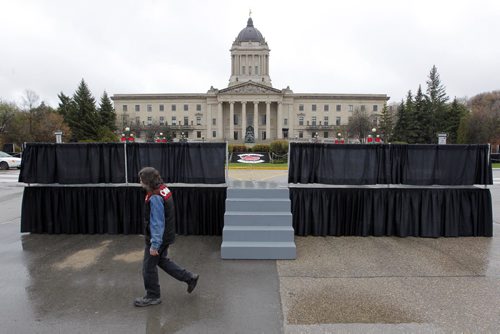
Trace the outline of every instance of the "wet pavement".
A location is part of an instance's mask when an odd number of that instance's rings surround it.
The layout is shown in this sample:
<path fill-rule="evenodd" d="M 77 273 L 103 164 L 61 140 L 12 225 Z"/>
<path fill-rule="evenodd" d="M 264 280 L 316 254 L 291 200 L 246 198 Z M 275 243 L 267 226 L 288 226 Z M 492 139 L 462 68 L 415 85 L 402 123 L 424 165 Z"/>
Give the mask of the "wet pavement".
<path fill-rule="evenodd" d="M 141 271 L 143 238 L 136 235 L 33 235 L 20 233 L 20 211 L 23 187 L 1 178 L 17 171 L 0 172 L 0 333 L 327 333 L 500 332 L 500 185 L 490 186 L 493 199 L 495 224 L 493 238 L 457 238 L 331 237 L 296 237 L 297 259 L 293 261 L 220 260 L 221 237 L 181 236 L 171 248 L 170 255 L 179 264 L 200 274 L 200 281 L 193 294 L 186 294 L 186 286 L 161 272 L 162 305 L 136 309 L 132 304 L 133 299 L 143 294 Z M 231 180 L 240 184 L 260 182 L 287 183 L 286 171 L 238 171 L 230 171 Z"/>

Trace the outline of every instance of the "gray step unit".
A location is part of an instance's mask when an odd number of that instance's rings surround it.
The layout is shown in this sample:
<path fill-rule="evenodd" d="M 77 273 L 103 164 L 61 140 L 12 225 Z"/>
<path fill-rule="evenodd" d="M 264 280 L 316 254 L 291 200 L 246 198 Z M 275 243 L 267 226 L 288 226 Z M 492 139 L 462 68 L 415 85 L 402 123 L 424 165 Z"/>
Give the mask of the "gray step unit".
<path fill-rule="evenodd" d="M 289 242 L 294 240 L 294 229 L 290 226 L 225 226 L 223 232 L 223 240 L 240 241 L 257 241 L 255 240 L 274 242 L 272 241 L 281 242 Z"/>
<path fill-rule="evenodd" d="M 221 255 L 223 259 L 296 259 L 296 247 L 294 242 L 236 242 L 224 241 L 221 250 Z"/>
<path fill-rule="evenodd" d="M 261 189 L 257 188 L 227 188 L 227 198 L 270 198 L 272 199 L 277 198 L 284 199 L 289 198 L 289 192 L 288 188 Z"/>
<path fill-rule="evenodd" d="M 296 259 L 296 247 L 294 241 L 294 231 L 292 225 L 291 206 L 288 188 L 227 188 L 226 210 L 224 218 L 223 240 L 221 248 L 221 258 L 226 259 Z"/>
<path fill-rule="evenodd" d="M 291 208 L 290 199 L 274 198 L 226 198 L 226 211 L 235 211 L 276 212 L 290 212 Z"/>
<path fill-rule="evenodd" d="M 291 226 L 292 216 L 291 212 L 268 212 L 234 211 L 226 211 L 224 218 L 224 226 Z"/>

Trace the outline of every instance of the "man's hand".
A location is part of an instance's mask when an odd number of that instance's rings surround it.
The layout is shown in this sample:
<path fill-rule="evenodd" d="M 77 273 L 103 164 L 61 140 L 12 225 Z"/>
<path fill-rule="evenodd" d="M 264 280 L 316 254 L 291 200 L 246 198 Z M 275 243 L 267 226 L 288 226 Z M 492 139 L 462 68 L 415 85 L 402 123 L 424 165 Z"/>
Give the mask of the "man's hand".
<path fill-rule="evenodd" d="M 158 256 L 159 254 L 157 249 L 151 248 L 150 249 L 150 255 L 153 256 Z"/>

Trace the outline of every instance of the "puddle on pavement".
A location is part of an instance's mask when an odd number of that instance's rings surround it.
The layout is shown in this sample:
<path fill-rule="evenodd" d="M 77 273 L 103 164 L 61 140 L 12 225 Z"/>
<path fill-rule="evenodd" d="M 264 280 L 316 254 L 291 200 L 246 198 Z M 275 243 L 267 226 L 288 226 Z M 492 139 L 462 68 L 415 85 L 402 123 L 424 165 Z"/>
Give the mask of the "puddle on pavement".
<path fill-rule="evenodd" d="M 93 264 L 97 263 L 98 258 L 105 252 L 111 242 L 109 239 L 100 243 L 98 247 L 90 249 L 81 250 L 67 257 L 62 261 L 53 265 L 58 270 L 70 269 L 75 270 L 80 270 L 85 268 Z"/>
<path fill-rule="evenodd" d="M 114 256 L 112 260 L 118 261 L 122 261 L 128 263 L 130 263 L 139 262 L 143 260 L 144 253 L 143 249 L 138 251 L 134 251 Z"/>

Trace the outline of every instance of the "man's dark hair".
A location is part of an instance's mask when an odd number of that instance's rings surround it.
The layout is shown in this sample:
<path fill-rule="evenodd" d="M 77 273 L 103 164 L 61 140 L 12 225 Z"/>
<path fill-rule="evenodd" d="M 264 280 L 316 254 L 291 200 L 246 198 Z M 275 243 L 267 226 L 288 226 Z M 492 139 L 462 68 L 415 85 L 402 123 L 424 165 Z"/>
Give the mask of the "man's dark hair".
<path fill-rule="evenodd" d="M 142 182 L 148 189 L 148 191 L 153 191 L 160 187 L 163 183 L 163 181 L 160 174 L 155 168 L 151 167 L 145 167 L 139 171 L 139 177 Z"/>

